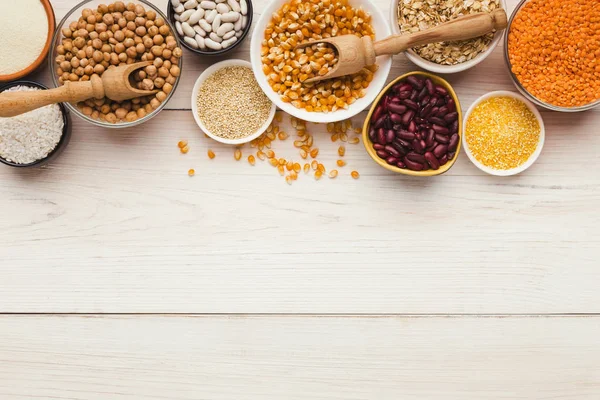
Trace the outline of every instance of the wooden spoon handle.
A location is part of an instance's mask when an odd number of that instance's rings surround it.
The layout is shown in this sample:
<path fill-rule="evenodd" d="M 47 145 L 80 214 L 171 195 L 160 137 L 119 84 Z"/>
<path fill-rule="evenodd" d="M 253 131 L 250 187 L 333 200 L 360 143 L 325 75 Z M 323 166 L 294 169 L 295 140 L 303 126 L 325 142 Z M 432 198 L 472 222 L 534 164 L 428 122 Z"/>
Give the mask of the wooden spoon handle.
<path fill-rule="evenodd" d="M 0 93 L 0 117 L 11 117 L 25 113 L 47 105 L 63 102 L 77 102 L 93 98 L 99 99 L 104 97 L 104 92 L 101 79 L 97 76 L 93 76 L 90 81 L 67 82 L 62 86 L 55 89 L 35 91 L 7 92 Z"/>
<path fill-rule="evenodd" d="M 467 15 L 439 25 L 435 27 L 411 34 L 399 35 L 394 35 L 380 41 L 374 43 L 374 49 L 377 56 L 382 55 L 390 55 L 397 54 L 413 47 L 437 42 L 465 40 L 481 36 L 496 30 L 501 30 L 506 28 L 508 23 L 506 12 L 502 9 L 497 9 L 490 13 L 479 13 Z"/>

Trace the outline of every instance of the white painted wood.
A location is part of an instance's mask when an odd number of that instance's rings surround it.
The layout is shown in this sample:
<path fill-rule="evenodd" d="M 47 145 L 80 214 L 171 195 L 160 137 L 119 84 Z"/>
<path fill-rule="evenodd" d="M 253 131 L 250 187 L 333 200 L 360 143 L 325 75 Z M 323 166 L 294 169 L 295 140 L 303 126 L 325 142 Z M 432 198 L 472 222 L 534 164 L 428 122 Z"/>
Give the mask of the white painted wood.
<path fill-rule="evenodd" d="M 43 170 L 18 171 L 0 165 L 0 312 L 353 313 L 577 313 L 600 312 L 599 280 L 600 202 L 598 111 L 572 115 L 544 112 L 547 131 L 546 146 L 537 164 L 520 177 L 496 178 L 483 175 L 462 154 L 456 166 L 446 175 L 426 180 L 394 176 L 373 163 L 360 146 L 348 146 L 347 162 L 338 179 L 317 182 L 304 176 L 290 188 L 266 162 L 253 167 L 233 160 L 232 150 L 203 138 L 188 111 L 169 110 L 137 129 L 114 131 L 98 129 L 75 119 L 73 141 L 58 162 Z M 491 58 L 471 71 L 450 77 L 466 109 L 475 97 L 490 90 L 512 89 L 499 48 Z M 187 54 L 183 81 L 169 107 L 188 109 L 191 84 L 207 64 Z M 311 126 L 321 149 L 319 159 L 331 169 L 335 162 L 337 145 L 330 142 L 323 126 Z M 299 160 L 290 140 L 275 145 L 278 154 Z M 71 0 L 52 0 L 59 18 L 76 3 Z M 400 55 L 395 61 L 394 76 L 413 68 Z M 192 147 L 189 155 L 179 155 L 175 144 L 185 137 Z M 209 146 L 217 151 L 217 158 L 210 162 L 205 155 Z M 362 174 L 357 182 L 347 176 L 355 168 Z M 194 179 L 185 175 L 191 166 L 198 171 Z M 376 0 L 387 10 L 387 2 Z M 263 0 L 255 2 L 258 11 Z"/>
<path fill-rule="evenodd" d="M 600 318 L 404 318 L 234 317 L 15 317 L 5 316 L 0 319 L 0 398 L 101 400 L 110 399 L 203 399 L 372 400 L 507 400 L 558 399 L 597 400 L 600 396 L 600 349 L 596 340 L 600 334 Z"/>

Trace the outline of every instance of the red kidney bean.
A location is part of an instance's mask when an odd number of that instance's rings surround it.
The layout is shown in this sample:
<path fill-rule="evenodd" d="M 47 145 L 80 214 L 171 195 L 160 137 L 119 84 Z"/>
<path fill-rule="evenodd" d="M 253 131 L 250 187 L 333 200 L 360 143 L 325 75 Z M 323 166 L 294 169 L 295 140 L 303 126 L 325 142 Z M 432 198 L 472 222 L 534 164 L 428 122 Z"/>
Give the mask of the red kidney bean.
<path fill-rule="evenodd" d="M 444 144 L 439 144 L 434 148 L 433 153 L 435 156 L 435 157 L 439 159 L 440 158 L 446 154 L 448 150 L 448 146 Z"/>
<path fill-rule="evenodd" d="M 382 115 L 376 120 L 374 125 L 376 129 L 377 129 L 384 125 L 386 118 L 387 120 L 387 115 Z"/>
<path fill-rule="evenodd" d="M 440 85 L 436 85 L 435 88 L 436 92 L 444 96 L 448 95 L 448 91 L 442 86 Z"/>
<path fill-rule="evenodd" d="M 431 96 L 428 95 L 424 97 L 420 102 L 421 106 L 423 106 L 429 103 Z"/>
<path fill-rule="evenodd" d="M 376 129 L 372 126 L 370 126 L 369 131 L 369 138 L 371 141 L 371 142 L 375 143 L 377 142 L 377 138 Z"/>
<path fill-rule="evenodd" d="M 420 116 L 424 118 L 425 118 L 430 115 L 431 111 L 433 107 L 431 104 L 427 104 L 420 110 L 419 115 Z"/>
<path fill-rule="evenodd" d="M 374 143 L 373 146 L 373 147 L 376 151 L 383 150 L 384 150 L 385 147 L 386 146 L 378 143 Z"/>
<path fill-rule="evenodd" d="M 432 108 L 429 114 L 430 115 L 437 115 L 438 110 L 439 112 L 439 107 L 436 106 Z"/>
<path fill-rule="evenodd" d="M 447 107 L 448 106 L 444 106 L 440 107 L 436 115 L 438 117 L 443 118 L 449 111 Z"/>
<path fill-rule="evenodd" d="M 397 162 L 400 161 L 398 158 L 391 156 L 385 159 L 386 162 L 390 165 L 396 166 Z"/>
<path fill-rule="evenodd" d="M 397 167 L 402 169 L 406 169 L 406 165 L 401 161 L 397 161 L 399 162 L 396 165 Z"/>
<path fill-rule="evenodd" d="M 424 87 L 425 83 L 424 83 L 423 79 L 420 78 L 414 75 L 413 75 L 406 77 L 407 82 L 414 88 L 420 90 Z"/>
<path fill-rule="evenodd" d="M 386 131 L 386 142 L 387 144 L 392 143 L 392 142 L 395 138 L 395 132 L 391 129 L 390 129 Z"/>
<path fill-rule="evenodd" d="M 426 136 L 425 137 L 425 142 L 427 147 L 430 147 L 434 145 L 435 143 L 435 132 L 433 129 L 429 129 Z"/>
<path fill-rule="evenodd" d="M 448 155 L 448 159 L 450 160 L 454 159 L 454 158 L 456 154 L 455 152 L 448 152 L 447 155 Z"/>
<path fill-rule="evenodd" d="M 388 110 L 392 112 L 393 113 L 402 115 L 403 114 L 407 111 L 407 107 L 404 105 L 395 103 L 391 103 L 389 104 L 388 105 Z"/>
<path fill-rule="evenodd" d="M 376 121 L 380 118 L 383 113 L 384 109 L 383 104 L 379 104 L 376 108 L 375 111 L 372 116 L 372 120 L 374 120 Z"/>
<path fill-rule="evenodd" d="M 435 133 L 442 134 L 447 134 L 449 133 L 449 129 L 445 127 L 435 124 L 432 127 L 435 132 Z"/>
<path fill-rule="evenodd" d="M 419 109 L 419 105 L 414 101 L 410 99 L 405 99 L 404 101 L 403 99 L 403 104 L 409 108 L 415 111 L 416 111 Z"/>
<path fill-rule="evenodd" d="M 423 135 L 422 132 L 417 132 L 415 136 L 416 138 L 416 139 L 420 140 L 423 139 Z"/>
<path fill-rule="evenodd" d="M 423 141 L 415 139 L 411 143 L 411 145 L 415 152 L 420 153 L 420 154 L 424 153 L 425 146 Z"/>
<path fill-rule="evenodd" d="M 384 128 L 379 128 L 377 131 L 377 142 L 383 145 L 387 144 L 386 143 L 386 139 L 387 137 Z"/>
<path fill-rule="evenodd" d="M 447 124 L 447 123 L 444 119 L 437 117 L 429 117 L 429 121 L 440 126 L 446 126 Z"/>
<path fill-rule="evenodd" d="M 406 99 L 410 98 L 411 94 L 412 94 L 412 90 L 408 91 L 403 91 L 399 92 L 397 97 L 401 99 Z"/>
<path fill-rule="evenodd" d="M 409 99 L 413 101 L 416 101 L 417 100 L 418 92 L 416 89 L 411 92 L 411 95 Z"/>
<path fill-rule="evenodd" d="M 418 95 L 418 100 L 421 101 L 428 95 L 428 91 L 426 87 L 423 87 L 423 89 L 421 89 Z"/>
<path fill-rule="evenodd" d="M 448 149 L 451 153 L 452 152 L 456 151 L 459 142 L 459 138 L 457 133 L 456 133 L 451 136 L 450 141 L 448 145 Z"/>
<path fill-rule="evenodd" d="M 395 133 L 397 138 L 405 140 L 412 140 L 415 138 L 415 134 L 416 133 L 405 130 L 397 130 Z"/>
<path fill-rule="evenodd" d="M 433 83 L 431 79 L 429 79 L 429 78 L 425 80 L 425 84 L 428 91 L 431 95 L 434 95 L 435 93 L 435 88 Z"/>
<path fill-rule="evenodd" d="M 447 101 L 446 106 L 448 107 L 449 111 L 453 112 L 456 111 L 456 106 L 454 100 L 451 98 Z"/>
<path fill-rule="evenodd" d="M 450 129 L 451 133 L 458 133 L 458 124 L 459 124 L 458 120 L 455 120 L 451 125 Z"/>
<path fill-rule="evenodd" d="M 440 165 L 441 166 L 445 165 L 448 161 L 449 160 L 447 155 L 445 153 L 442 157 L 438 158 L 438 161 Z"/>
<path fill-rule="evenodd" d="M 445 105 L 446 103 L 446 101 L 444 97 L 440 98 L 439 98 L 436 104 L 436 106 L 441 107 Z"/>
<path fill-rule="evenodd" d="M 407 149 L 401 145 L 398 141 L 393 141 L 395 142 L 392 142 L 391 146 L 395 149 L 402 155 L 404 155 L 408 153 L 408 149 Z"/>
<path fill-rule="evenodd" d="M 449 137 L 448 137 L 445 135 L 440 134 L 436 134 L 435 137 L 436 142 L 443 144 L 448 144 L 450 141 Z"/>
<path fill-rule="evenodd" d="M 414 171 L 421 171 L 425 169 L 425 166 L 422 164 L 417 163 L 412 161 L 409 159 L 405 158 L 404 161 L 403 161 L 407 168 Z"/>
<path fill-rule="evenodd" d="M 426 124 L 426 120 L 422 118 L 417 116 L 417 117 L 414 118 L 413 121 L 420 126 L 421 125 Z"/>
<path fill-rule="evenodd" d="M 408 125 L 407 129 L 408 131 L 413 133 L 416 132 L 417 128 L 416 122 L 413 119 Z"/>
<path fill-rule="evenodd" d="M 402 120 L 402 124 L 405 126 L 408 126 L 414 117 L 415 115 L 415 111 L 411 110 L 408 110 L 403 116 Z"/>
<path fill-rule="evenodd" d="M 376 153 L 380 158 L 385 159 L 390 156 L 388 154 L 385 150 L 377 150 Z"/>
<path fill-rule="evenodd" d="M 439 169 L 440 165 L 439 162 L 435 156 L 431 152 L 427 152 L 424 156 L 427 162 L 431 168 L 435 170 Z"/>
<path fill-rule="evenodd" d="M 429 102 L 432 106 L 433 107 L 435 107 L 436 106 L 439 99 L 440 98 L 436 96 L 432 96 Z"/>
<path fill-rule="evenodd" d="M 444 118 L 443 116 L 444 120 L 448 123 L 451 123 L 457 120 L 458 118 L 458 113 L 456 112 L 449 112 Z"/>
<path fill-rule="evenodd" d="M 397 157 L 397 158 L 401 157 L 401 153 L 391 145 L 386 145 L 384 149 L 386 151 L 392 156 Z"/>
<path fill-rule="evenodd" d="M 426 163 L 426 160 L 423 155 L 417 153 L 411 152 L 406 155 L 406 157 L 407 159 L 417 163 L 424 164 Z"/>
<path fill-rule="evenodd" d="M 412 142 L 406 141 L 402 139 L 396 139 L 396 140 L 399 144 L 407 149 L 411 149 L 412 147 Z"/>
<path fill-rule="evenodd" d="M 389 116 L 392 123 L 397 124 L 398 124 L 402 122 L 402 116 L 398 114 L 394 113 L 390 113 Z"/>
<path fill-rule="evenodd" d="M 407 91 L 412 92 L 412 87 L 409 83 L 401 82 L 392 87 L 394 88 L 392 89 L 398 93 Z"/>

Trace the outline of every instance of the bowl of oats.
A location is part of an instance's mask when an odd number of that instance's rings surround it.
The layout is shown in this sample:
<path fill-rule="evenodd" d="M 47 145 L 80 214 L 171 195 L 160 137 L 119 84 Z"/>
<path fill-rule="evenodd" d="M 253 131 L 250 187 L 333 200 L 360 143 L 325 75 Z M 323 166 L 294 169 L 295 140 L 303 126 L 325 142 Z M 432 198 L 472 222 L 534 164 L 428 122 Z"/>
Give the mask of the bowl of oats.
<path fill-rule="evenodd" d="M 394 34 L 406 34 L 421 31 L 455 19 L 462 16 L 482 12 L 491 12 L 500 8 L 506 10 L 505 0 L 393 0 L 390 12 L 390 19 Z M 480 63 L 490 55 L 501 41 L 504 31 L 496 31 L 474 39 L 452 42 L 442 42 L 416 47 L 405 52 L 408 59 L 418 66 L 426 70 L 437 73 L 458 73 L 471 68 Z"/>

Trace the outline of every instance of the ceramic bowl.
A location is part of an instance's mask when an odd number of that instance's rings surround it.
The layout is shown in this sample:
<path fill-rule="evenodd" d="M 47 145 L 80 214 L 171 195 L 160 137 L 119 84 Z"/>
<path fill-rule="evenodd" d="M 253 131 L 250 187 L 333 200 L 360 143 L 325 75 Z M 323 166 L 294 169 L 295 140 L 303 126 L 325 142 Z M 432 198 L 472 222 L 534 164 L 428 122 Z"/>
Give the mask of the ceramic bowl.
<path fill-rule="evenodd" d="M 367 152 L 374 161 L 382 167 L 390 171 L 400 174 L 406 175 L 427 177 L 440 175 L 448 171 L 454 164 L 459 155 L 461 146 L 463 123 L 461 107 L 457 94 L 449 83 L 445 80 L 435 75 L 425 72 L 415 71 L 403 75 L 395 79 L 386 86 L 379 94 L 373 103 L 363 126 L 362 140 Z M 396 166 L 389 165 L 385 161 L 378 157 L 368 134 L 372 115 L 384 95 L 397 83 L 413 75 L 417 75 L 424 78 L 430 78 L 434 84 L 442 86 L 447 89 L 456 105 L 456 111 L 458 114 L 458 128 L 459 142 L 454 157 L 437 170 L 414 171 L 407 169 L 403 169 Z"/>
<path fill-rule="evenodd" d="M 553 111 L 564 112 L 580 112 L 592 109 L 600 105 L 600 100 L 588 104 L 583 106 L 575 107 L 566 107 L 556 106 L 545 102 L 537 98 L 527 91 L 520 82 L 517 77 L 513 74 L 509 54 L 508 46 L 510 30 L 514 19 L 520 10 L 529 0 L 521 0 L 521 2 L 517 5 L 510 18 L 506 34 L 504 40 L 504 58 L 509 71 L 509 74 L 517 90 L 530 101 L 539 106 Z"/>
<path fill-rule="evenodd" d="M 326 123 L 339 121 L 351 118 L 367 108 L 373 101 L 384 86 L 391 69 L 392 60 L 390 56 L 377 57 L 379 68 L 368 88 L 366 96 L 358 100 L 346 109 L 328 113 L 312 112 L 297 108 L 288 103 L 283 102 L 278 94 L 271 88 L 263 71 L 260 52 L 266 26 L 270 22 L 272 14 L 290 0 L 271 0 L 261 12 L 261 16 L 254 28 L 251 39 L 250 52 L 253 71 L 260 86 L 270 99 L 282 110 L 289 114 L 306 121 L 318 123 Z M 372 25 L 375 31 L 376 39 L 381 39 L 391 35 L 391 30 L 385 17 L 378 6 L 371 0 L 350 0 L 349 3 L 355 8 L 361 7 L 372 16 Z"/>
<path fill-rule="evenodd" d="M 540 139 L 536 150 L 526 162 L 520 166 L 516 168 L 508 170 L 499 170 L 488 167 L 480 163 L 473 155 L 470 150 L 464 134 L 463 133 L 462 139 L 463 145 L 466 153 L 471 162 L 481 170 L 491 175 L 500 176 L 510 176 L 518 174 L 524 171 L 534 164 L 541 153 L 545 140 L 545 129 L 543 120 L 541 115 L 535 106 L 522 95 L 508 91 L 496 91 L 487 94 L 477 99 L 468 110 L 465 115 L 463 125 L 466 129 L 467 122 L 469 117 L 475 108 L 482 102 L 493 97 L 511 97 L 523 102 L 536 117 L 540 126 Z"/>
<path fill-rule="evenodd" d="M 405 52 L 408 59 L 419 67 L 432 72 L 442 74 L 451 74 L 461 72 L 470 69 L 483 61 L 491 54 L 500 42 L 505 31 L 499 31 L 495 33 L 494 37 L 487 50 L 471 60 L 455 65 L 442 65 L 426 60 L 410 49 Z M 394 34 L 400 34 L 400 29 L 398 23 L 398 8 L 399 0 L 393 0 L 391 4 L 390 13 L 390 22 Z M 506 1 L 504 0 L 500 0 L 500 5 L 502 9 L 507 10 Z"/>
<path fill-rule="evenodd" d="M 227 60 L 214 64 L 202 73 L 197 80 L 193 88 L 191 98 L 191 109 L 195 120 L 197 124 L 203 132 L 213 139 L 224 144 L 236 145 L 249 142 L 258 137 L 265 132 L 267 128 L 271 123 L 275 115 L 276 109 L 276 105 L 273 103 L 268 117 L 260 128 L 254 133 L 246 137 L 237 139 L 229 139 L 223 138 L 212 133 L 208 129 L 201 120 L 198 114 L 197 98 L 199 90 L 203 82 L 211 76 L 215 72 L 223 68 L 233 66 L 240 66 L 252 68 L 252 64 L 247 61 L 233 59 L 235 60 Z"/>
<path fill-rule="evenodd" d="M 247 25 L 239 39 L 232 45 L 225 49 L 220 50 L 216 51 L 207 51 L 199 49 L 195 49 L 187 44 L 182 37 L 179 37 L 182 46 L 194 53 L 198 55 L 207 56 L 220 56 L 225 55 L 229 53 L 233 50 L 237 48 L 246 38 L 248 34 L 251 29 L 253 18 L 253 5 L 251 0 L 246 0 L 248 7 L 248 11 L 247 15 L 248 19 Z M 172 6 L 171 1 L 169 0 L 167 4 L 167 14 L 170 24 L 175 27 L 175 13 Z M 179 36 L 175 29 L 175 35 Z"/>
<path fill-rule="evenodd" d="M 43 62 L 44 62 L 48 55 L 56 26 L 55 13 L 49 0 L 40 0 L 46 12 L 48 23 L 48 35 L 42 51 L 34 62 L 26 68 L 20 71 L 7 75 L 0 75 L 0 83 L 4 82 L 8 82 L 22 78 L 30 74 L 39 68 Z"/>
<path fill-rule="evenodd" d="M 55 61 L 57 54 L 57 48 L 61 43 L 63 36 L 61 32 L 63 27 L 68 27 L 71 22 L 76 20 L 80 17 L 83 10 L 87 8 L 95 9 L 101 4 L 113 3 L 102 0 L 84 0 L 69 11 L 60 22 L 53 40 L 51 50 L 49 54 L 50 74 L 55 87 L 59 87 L 60 85 L 56 71 L 58 66 Z M 161 102 L 157 109 L 143 117 L 132 122 L 121 122 L 113 124 L 108 122 L 92 118 L 86 115 L 78 108 L 76 104 L 68 103 L 64 103 L 75 115 L 84 120 L 99 127 L 115 129 L 133 127 L 148 121 L 156 116 L 166 105 L 176 91 L 178 85 L 182 75 L 180 75 L 176 80 L 171 91 L 167 96 L 166 100 Z M 177 33 L 167 18 L 160 9 L 147 0 L 131 0 L 125 3 L 141 4 L 147 11 L 151 10 L 155 11 L 158 17 L 163 18 L 173 33 L 179 47 L 181 47 L 181 42 L 178 37 Z M 183 71 L 183 56 L 179 61 L 179 67 Z"/>
<path fill-rule="evenodd" d="M 10 161 L 0 157 L 0 163 L 17 168 L 23 168 L 40 167 L 56 159 L 64 150 L 70 142 L 71 134 L 71 127 L 69 114 L 65 106 L 61 102 L 58 105 L 62 113 L 63 121 L 64 124 L 62 136 L 54 149 L 45 157 L 31 163 L 21 164 Z M 0 85 L 0 92 L 16 86 L 36 87 L 42 90 L 46 90 L 49 89 L 45 86 L 36 82 L 23 80 L 12 82 L 3 86 Z"/>

